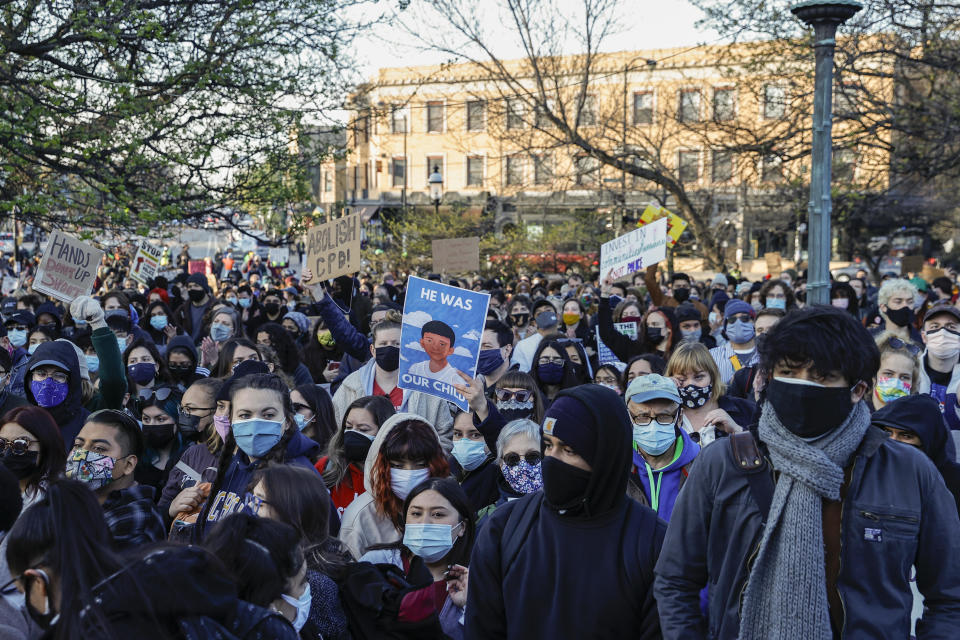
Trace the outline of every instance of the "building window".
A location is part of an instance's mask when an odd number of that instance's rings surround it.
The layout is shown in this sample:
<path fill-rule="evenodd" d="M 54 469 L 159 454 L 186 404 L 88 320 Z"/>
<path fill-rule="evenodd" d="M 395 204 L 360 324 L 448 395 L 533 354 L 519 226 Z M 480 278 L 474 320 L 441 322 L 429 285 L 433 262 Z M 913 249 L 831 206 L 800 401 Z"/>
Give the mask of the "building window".
<path fill-rule="evenodd" d="M 783 174 L 782 160 L 779 156 L 771 155 L 767 155 L 762 159 L 761 178 L 763 182 L 782 182 L 784 177 Z"/>
<path fill-rule="evenodd" d="M 324 172 L 324 192 L 331 192 L 333 189 L 333 182 L 331 173 L 331 171 Z"/>
<path fill-rule="evenodd" d="M 471 156 L 467 158 L 467 186 L 482 186 L 484 174 L 484 158 L 481 156 Z"/>
<path fill-rule="evenodd" d="M 525 127 L 524 118 L 524 105 L 520 99 L 514 99 L 510 100 L 507 100 L 507 129 L 521 129 Z"/>
<path fill-rule="evenodd" d="M 715 89 L 713 99 L 713 112 L 715 121 L 720 122 L 733 120 L 735 116 L 735 90 L 731 88 L 724 88 L 720 89 Z"/>
<path fill-rule="evenodd" d="M 405 176 L 406 174 L 406 159 L 401 157 L 399 158 L 393 158 L 392 163 L 392 185 L 395 187 L 402 187 L 406 186 Z"/>
<path fill-rule="evenodd" d="M 429 176 L 433 173 L 435 166 L 441 175 L 441 176 L 445 176 L 444 169 L 444 156 L 426 156 L 426 179 L 428 182 Z"/>
<path fill-rule="evenodd" d="M 507 156 L 505 164 L 506 180 L 507 186 L 518 186 L 523 184 L 523 167 L 522 158 L 517 155 Z"/>
<path fill-rule="evenodd" d="M 596 97 L 593 95 L 586 95 L 580 113 L 580 125 L 585 126 L 595 126 L 597 117 L 596 114 Z"/>
<path fill-rule="evenodd" d="M 653 123 L 653 92 L 639 92 L 634 94 L 633 99 L 633 125 L 647 125 Z"/>
<path fill-rule="evenodd" d="M 443 120 L 444 116 L 443 109 L 444 107 L 443 102 L 437 101 L 432 101 L 427 103 L 427 131 L 433 133 L 443 133 Z"/>
<path fill-rule="evenodd" d="M 538 105 L 536 109 L 535 122 L 536 127 L 541 129 L 552 128 L 554 127 L 554 123 L 547 115 L 548 112 L 556 117 L 556 101 L 549 97 L 546 101 L 545 105 Z"/>
<path fill-rule="evenodd" d="M 679 122 L 698 122 L 700 119 L 700 90 L 687 90 L 680 93 L 678 116 Z"/>
<path fill-rule="evenodd" d="M 680 151 L 678 155 L 678 177 L 680 182 L 685 183 L 697 182 L 699 180 L 700 160 L 700 155 L 699 151 Z"/>
<path fill-rule="evenodd" d="M 396 134 L 408 133 L 407 124 L 409 119 L 408 116 L 408 109 L 405 107 L 397 106 L 393 106 L 391 112 L 391 133 Z"/>
<path fill-rule="evenodd" d="M 733 155 L 730 151 L 718 150 L 712 152 L 712 169 L 711 174 L 712 182 L 717 183 L 727 182 L 731 180 L 733 176 Z"/>
<path fill-rule="evenodd" d="M 354 124 L 355 139 L 357 144 L 364 144 L 368 142 L 369 138 L 370 117 L 367 113 L 362 115 L 358 116 Z"/>
<path fill-rule="evenodd" d="M 576 178 L 576 184 L 580 186 L 596 186 L 599 182 L 599 162 L 596 158 L 589 156 L 578 156 L 575 158 Z"/>
<path fill-rule="evenodd" d="M 553 157 L 549 154 L 533 155 L 534 173 L 534 182 L 538 185 L 545 185 L 553 183 Z"/>
<path fill-rule="evenodd" d="M 854 178 L 854 174 L 856 163 L 856 153 L 854 149 L 846 148 L 834 148 L 832 156 L 832 179 L 836 182 L 852 182 Z"/>
<path fill-rule="evenodd" d="M 468 131 L 483 131 L 485 128 L 485 110 L 486 106 L 484 101 L 469 101 L 467 104 L 467 127 Z"/>
<path fill-rule="evenodd" d="M 786 113 L 786 90 L 782 85 L 772 84 L 767 84 L 764 89 L 764 118 L 769 119 L 780 119 L 784 117 Z"/>

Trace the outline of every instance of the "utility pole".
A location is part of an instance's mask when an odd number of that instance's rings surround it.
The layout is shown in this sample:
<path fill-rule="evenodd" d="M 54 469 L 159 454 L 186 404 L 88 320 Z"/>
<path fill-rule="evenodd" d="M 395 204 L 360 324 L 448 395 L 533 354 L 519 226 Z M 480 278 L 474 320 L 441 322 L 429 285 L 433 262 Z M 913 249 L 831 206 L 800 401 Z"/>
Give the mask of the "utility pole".
<path fill-rule="evenodd" d="M 829 265 L 832 247 L 831 224 L 832 203 L 831 193 L 832 137 L 832 86 L 835 37 L 838 27 L 862 9 L 862 4 L 853 0 L 836 0 L 832 1 L 810 0 L 793 5 L 790 10 L 796 17 L 815 29 L 814 46 L 816 64 L 812 140 L 812 164 L 808 224 L 808 255 L 807 304 L 830 304 L 830 282 Z"/>

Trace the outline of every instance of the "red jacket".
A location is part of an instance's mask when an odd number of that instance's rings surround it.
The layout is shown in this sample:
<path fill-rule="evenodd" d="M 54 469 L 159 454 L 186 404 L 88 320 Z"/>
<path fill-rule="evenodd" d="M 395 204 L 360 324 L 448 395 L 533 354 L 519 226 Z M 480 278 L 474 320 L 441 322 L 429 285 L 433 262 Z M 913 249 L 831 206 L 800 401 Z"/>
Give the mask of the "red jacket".
<path fill-rule="evenodd" d="M 363 470 L 352 463 L 348 467 L 348 472 L 340 483 L 330 490 L 331 497 L 338 511 L 338 515 L 342 518 L 344 511 L 349 504 L 358 496 L 365 493 Z M 326 466 L 328 460 L 328 456 L 324 456 L 315 464 L 315 468 L 322 474 Z"/>

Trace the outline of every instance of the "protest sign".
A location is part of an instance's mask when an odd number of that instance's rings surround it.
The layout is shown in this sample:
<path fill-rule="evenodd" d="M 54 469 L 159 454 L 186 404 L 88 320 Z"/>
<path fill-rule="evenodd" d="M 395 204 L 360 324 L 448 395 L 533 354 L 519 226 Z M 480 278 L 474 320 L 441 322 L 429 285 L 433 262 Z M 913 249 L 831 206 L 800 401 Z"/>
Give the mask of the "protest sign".
<path fill-rule="evenodd" d="M 130 277 L 143 284 L 147 284 L 157 275 L 157 271 L 163 252 L 162 248 L 154 246 L 145 240 L 141 240 L 139 244 L 138 250 L 134 257 L 130 273 Z"/>
<path fill-rule="evenodd" d="M 309 228 L 306 239 L 307 260 L 304 266 L 312 270 L 315 278 L 319 280 L 327 280 L 346 274 L 351 274 L 359 270 L 361 265 L 361 247 L 360 214 L 353 214 Z"/>
<path fill-rule="evenodd" d="M 77 297 L 91 293 L 103 252 L 88 244 L 59 231 L 52 231 L 44 251 L 42 259 L 34 279 L 33 289 L 64 302 L 71 302 Z"/>
<path fill-rule="evenodd" d="M 288 264 L 289 260 L 289 248 L 283 247 L 277 247 L 273 248 L 270 248 L 268 254 L 268 260 L 271 266 L 283 266 Z"/>
<path fill-rule="evenodd" d="M 11 276 L 3 276 L 2 283 L 2 296 L 11 296 L 15 292 L 18 287 L 18 278 Z"/>
<path fill-rule="evenodd" d="M 464 372 L 472 379 L 476 374 L 476 368 L 490 294 L 471 291 L 420 278 L 412 277 L 408 279 L 403 316 L 398 386 L 403 389 L 430 394 L 451 402 L 466 411 L 468 407 L 466 399 L 454 389 L 453 384 L 465 384 L 456 371 Z"/>
<path fill-rule="evenodd" d="M 204 274 L 206 271 L 205 260 L 188 260 L 188 270 L 189 274 L 199 273 Z"/>
<path fill-rule="evenodd" d="M 917 275 L 922 270 L 924 263 L 924 257 L 921 255 L 911 255 L 901 257 L 901 275 L 906 276 L 911 273 Z"/>
<path fill-rule="evenodd" d="M 646 207 L 639 220 L 641 226 L 651 223 L 662 218 L 667 218 L 667 225 L 668 247 L 672 248 L 676 243 L 688 225 L 684 220 L 664 207 L 659 207 L 651 204 Z"/>
<path fill-rule="evenodd" d="M 615 355 L 600 338 L 599 327 L 596 327 L 596 333 L 598 361 L 599 365 L 610 364 L 616 365 L 619 370 L 623 371 L 626 365 L 621 361 Z M 637 322 L 620 322 L 614 324 L 614 328 L 623 335 L 635 340 L 637 339 Z"/>
<path fill-rule="evenodd" d="M 479 237 L 468 237 L 466 238 L 436 239 L 432 240 L 433 271 L 438 273 L 445 272 L 453 273 L 479 270 Z"/>
<path fill-rule="evenodd" d="M 667 219 L 661 219 L 631 231 L 615 239 L 605 243 L 601 247 L 600 270 L 601 282 L 609 278 L 614 281 L 627 275 L 644 269 L 665 259 L 667 240 Z"/>

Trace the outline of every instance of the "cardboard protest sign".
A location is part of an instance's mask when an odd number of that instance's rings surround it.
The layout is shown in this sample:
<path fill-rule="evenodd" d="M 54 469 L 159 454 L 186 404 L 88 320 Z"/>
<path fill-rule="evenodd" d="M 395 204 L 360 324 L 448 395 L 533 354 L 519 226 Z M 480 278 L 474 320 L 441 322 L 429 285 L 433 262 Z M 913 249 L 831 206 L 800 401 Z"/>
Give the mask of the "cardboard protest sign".
<path fill-rule="evenodd" d="M 268 260 L 271 265 L 276 266 L 280 266 L 287 265 L 289 261 L 289 255 L 290 251 L 289 248 L 283 247 L 276 247 L 274 248 L 270 248 L 268 254 Z"/>
<path fill-rule="evenodd" d="M 621 361 L 615 355 L 600 338 L 599 327 L 596 327 L 596 333 L 598 360 L 599 365 L 612 364 L 618 367 L 621 371 L 625 369 L 626 365 Z M 620 333 L 634 340 L 637 339 L 637 322 L 621 322 L 619 323 L 614 323 L 614 328 Z"/>
<path fill-rule="evenodd" d="M 80 295 L 89 295 L 92 291 L 98 268 L 104 253 L 90 245 L 59 231 L 52 231 L 44 251 L 43 256 L 34 280 L 33 289 L 64 302 L 70 302 Z"/>
<path fill-rule="evenodd" d="M 353 214 L 309 228 L 306 240 L 307 260 L 304 266 L 312 270 L 315 278 L 322 280 L 328 280 L 346 274 L 351 274 L 359 270 L 361 265 L 361 247 L 360 214 Z"/>
<path fill-rule="evenodd" d="M 130 277 L 143 284 L 148 284 L 156 275 L 163 252 L 162 248 L 154 246 L 145 240 L 141 240 L 139 244 L 138 250 L 134 257 L 130 273 Z"/>
<path fill-rule="evenodd" d="M 933 280 L 946 274 L 943 269 L 936 268 L 928 263 L 925 263 L 922 268 L 920 276 L 924 280 L 931 284 Z"/>
<path fill-rule="evenodd" d="M 206 266 L 204 260 L 188 260 L 188 270 L 189 274 L 200 273 L 202 274 L 206 272 Z"/>
<path fill-rule="evenodd" d="M 631 273 L 640 271 L 665 259 L 666 255 L 667 235 L 666 236 L 667 222 L 666 218 L 661 219 L 631 231 L 615 239 L 605 243 L 601 247 L 600 270 L 601 282 L 608 278 L 615 281 Z"/>
<path fill-rule="evenodd" d="M 433 271 L 454 273 L 459 272 L 475 271 L 479 270 L 479 237 L 468 237 L 466 238 L 436 239 L 432 240 Z"/>
<path fill-rule="evenodd" d="M 766 262 L 767 273 L 772 275 L 773 277 L 777 278 L 782 271 L 781 258 L 781 254 L 778 252 L 768 252 L 763 255 Z"/>
<path fill-rule="evenodd" d="M 470 291 L 428 280 L 412 277 L 408 280 L 403 315 L 399 372 L 399 387 L 436 396 L 453 403 L 464 410 L 468 409 L 467 400 L 451 385 L 464 383 L 457 370 L 474 379 L 489 299 L 489 294 Z"/>
<path fill-rule="evenodd" d="M 641 226 L 651 223 L 662 218 L 667 218 L 667 227 L 668 245 L 671 249 L 676 243 L 688 225 L 683 219 L 665 208 L 656 206 L 651 204 L 647 206 L 639 219 Z"/>
<path fill-rule="evenodd" d="M 920 255 L 902 256 L 901 263 L 901 275 L 905 276 L 910 273 L 917 274 L 922 270 L 924 262 L 924 257 Z"/>

